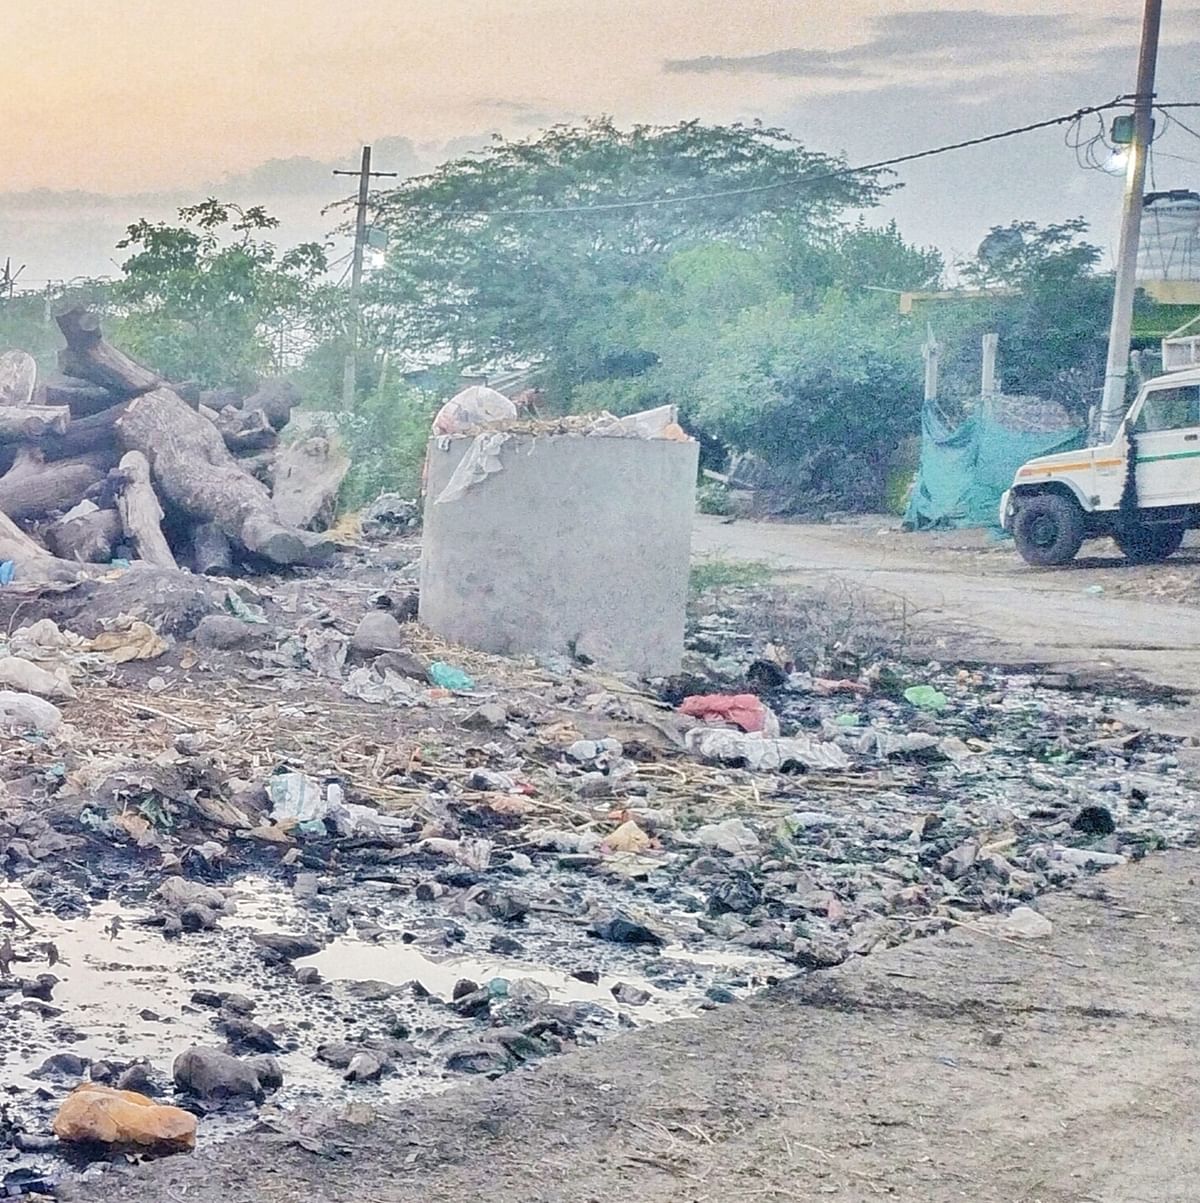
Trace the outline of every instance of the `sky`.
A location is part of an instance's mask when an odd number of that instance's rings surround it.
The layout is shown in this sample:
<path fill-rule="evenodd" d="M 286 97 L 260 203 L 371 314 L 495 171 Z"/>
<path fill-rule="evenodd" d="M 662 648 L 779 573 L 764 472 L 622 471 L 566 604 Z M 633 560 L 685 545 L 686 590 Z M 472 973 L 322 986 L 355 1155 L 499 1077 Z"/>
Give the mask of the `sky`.
<path fill-rule="evenodd" d="M 141 216 L 160 219 L 206 196 L 265 205 L 282 218 L 281 243 L 322 236 L 335 222 L 321 210 L 349 190 L 331 169 L 355 166 L 361 143 L 372 142 L 376 167 L 409 175 L 482 144 L 492 133 L 525 137 L 552 123 L 606 113 L 621 123 L 759 120 L 788 129 L 815 149 L 863 163 L 1040 119 L 1132 91 L 1141 0 L 962 0 L 937 5 L 926 0 L 391 0 L 5 0 L 0 9 L 0 40 L 7 52 L 0 93 L 0 258 L 26 265 L 23 283 L 116 272 L 121 229 Z M 896 219 L 907 237 L 956 257 L 969 254 L 992 224 L 1086 216 L 1106 251 L 1113 242 L 1121 180 L 1080 166 L 1058 129 L 905 167 L 897 177 L 904 186 L 876 216 Z M 1164 100 L 1200 100 L 1200 6 L 1166 0 L 1158 95 Z M 1198 134 L 1174 126 L 1162 133 L 1155 156 L 1155 186 L 1200 188 L 1200 111 L 1179 114 Z"/>

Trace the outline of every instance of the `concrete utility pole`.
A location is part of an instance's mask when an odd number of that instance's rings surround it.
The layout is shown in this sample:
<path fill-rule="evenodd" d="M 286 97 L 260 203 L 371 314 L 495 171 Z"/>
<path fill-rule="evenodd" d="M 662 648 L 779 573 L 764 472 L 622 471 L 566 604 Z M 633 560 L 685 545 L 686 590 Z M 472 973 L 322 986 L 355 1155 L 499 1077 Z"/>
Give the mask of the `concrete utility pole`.
<path fill-rule="evenodd" d="M 1126 381 L 1129 367 L 1133 306 L 1137 284 L 1136 275 L 1148 153 L 1152 139 L 1154 90 L 1162 6 L 1162 0 L 1145 0 L 1133 118 L 1133 134 L 1129 148 L 1105 382 L 1099 417 L 1099 440 L 1103 443 L 1113 438 L 1125 408 Z"/>
<path fill-rule="evenodd" d="M 370 180 L 379 177 L 397 178 L 398 172 L 372 172 L 371 167 L 371 146 L 365 145 L 362 149 L 361 165 L 358 171 L 334 170 L 333 174 L 340 176 L 358 176 L 359 181 L 351 274 L 349 338 L 344 368 L 343 393 L 343 409 L 352 410 L 355 402 L 360 300 L 364 254 L 367 235 L 367 214 Z"/>

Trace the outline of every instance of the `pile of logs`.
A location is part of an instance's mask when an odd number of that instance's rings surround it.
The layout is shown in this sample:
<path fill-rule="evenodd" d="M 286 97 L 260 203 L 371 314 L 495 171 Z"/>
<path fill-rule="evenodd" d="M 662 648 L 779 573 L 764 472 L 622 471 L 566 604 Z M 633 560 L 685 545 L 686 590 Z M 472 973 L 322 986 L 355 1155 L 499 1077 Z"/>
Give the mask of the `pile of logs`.
<path fill-rule="evenodd" d="M 16 562 L 18 575 L 59 578 L 81 562 L 106 563 L 119 556 L 211 574 L 322 562 L 335 550 L 331 538 L 319 532 L 330 524 L 337 491 L 349 465 L 336 438 L 298 421 L 285 431 L 298 397 L 287 382 L 271 379 L 244 401 L 229 389 L 205 394 L 193 386 L 173 385 L 105 340 L 96 315 L 76 306 L 56 318 L 67 344 L 58 356 L 62 374 L 34 385 L 32 360 L 11 356 L 0 378 L 0 558 Z"/>

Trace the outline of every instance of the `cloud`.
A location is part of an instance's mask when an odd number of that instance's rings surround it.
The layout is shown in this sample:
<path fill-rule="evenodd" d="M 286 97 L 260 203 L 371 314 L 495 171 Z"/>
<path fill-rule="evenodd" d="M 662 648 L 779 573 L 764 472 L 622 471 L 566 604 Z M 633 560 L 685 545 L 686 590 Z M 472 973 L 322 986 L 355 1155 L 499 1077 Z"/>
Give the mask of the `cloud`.
<path fill-rule="evenodd" d="M 1089 28 L 1080 18 L 1064 15 L 925 10 L 884 15 L 874 22 L 869 40 L 841 50 L 789 48 L 745 56 L 713 56 L 668 60 L 663 66 L 669 73 L 715 73 L 752 74 L 821 80 L 882 81 L 968 71 L 994 73 L 1010 70 L 1011 64 L 1044 54 L 1052 46 L 1056 55 L 1072 57 L 1072 51 L 1090 52 L 1096 43 L 1089 41 Z"/>

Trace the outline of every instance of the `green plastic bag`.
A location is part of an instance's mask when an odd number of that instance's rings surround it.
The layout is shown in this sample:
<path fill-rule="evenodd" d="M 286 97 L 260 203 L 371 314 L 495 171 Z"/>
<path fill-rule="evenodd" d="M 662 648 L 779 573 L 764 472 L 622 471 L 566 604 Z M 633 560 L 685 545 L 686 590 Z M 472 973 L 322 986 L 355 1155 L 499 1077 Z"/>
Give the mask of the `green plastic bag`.
<path fill-rule="evenodd" d="M 473 679 L 461 669 L 445 662 L 438 661 L 431 664 L 428 670 L 428 676 L 431 683 L 436 687 L 450 690 L 456 692 L 470 692 L 476 687 Z"/>
<path fill-rule="evenodd" d="M 906 689 L 903 696 L 909 703 L 921 709 L 933 711 L 943 711 L 949 703 L 946 695 L 933 687 L 928 685 L 916 685 Z"/>

